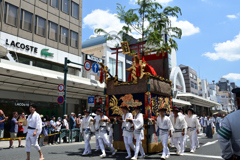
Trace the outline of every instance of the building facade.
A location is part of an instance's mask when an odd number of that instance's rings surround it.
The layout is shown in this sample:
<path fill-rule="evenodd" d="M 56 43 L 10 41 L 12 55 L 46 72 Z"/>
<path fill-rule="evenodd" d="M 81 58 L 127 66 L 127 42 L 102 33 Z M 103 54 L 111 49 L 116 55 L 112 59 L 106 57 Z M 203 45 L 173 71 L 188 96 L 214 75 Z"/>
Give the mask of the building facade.
<path fill-rule="evenodd" d="M 28 112 L 28 107 L 31 103 L 35 103 L 39 106 L 38 110 L 41 114 L 52 116 L 53 114 L 57 116 L 62 116 L 63 112 L 63 106 L 57 103 L 58 91 L 57 86 L 63 83 L 64 77 L 63 71 L 64 67 L 64 61 L 65 57 L 74 62 L 81 64 L 83 63 L 81 48 L 82 44 L 82 0 L 0 0 L 0 53 L 0 75 L 0 106 L 8 116 L 14 111 L 21 111 Z M 67 92 L 67 115 L 71 112 L 80 112 L 87 107 L 87 97 L 95 93 L 102 94 L 103 86 L 97 82 L 93 83 L 90 79 L 82 78 L 82 73 L 83 67 L 75 64 L 68 63 Z"/>
<path fill-rule="evenodd" d="M 197 95 L 198 95 L 198 91 L 197 72 L 190 67 L 189 66 L 181 65 L 179 66 L 182 72 L 185 82 L 186 88 L 186 92 L 191 93 Z"/>

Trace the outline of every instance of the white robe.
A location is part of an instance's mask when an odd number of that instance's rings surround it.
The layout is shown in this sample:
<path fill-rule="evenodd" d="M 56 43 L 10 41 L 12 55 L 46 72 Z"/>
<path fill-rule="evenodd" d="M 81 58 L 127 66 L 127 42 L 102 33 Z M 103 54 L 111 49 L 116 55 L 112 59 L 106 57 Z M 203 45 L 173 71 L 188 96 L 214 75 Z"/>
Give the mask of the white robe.
<path fill-rule="evenodd" d="M 101 119 L 100 116 L 101 115 L 98 115 L 94 117 L 95 123 L 94 125 L 95 129 L 95 133 L 96 139 L 100 138 L 99 135 L 99 126 L 100 128 L 99 120 Z"/>
<path fill-rule="evenodd" d="M 125 115 L 122 115 L 122 121 L 123 119 L 122 126 L 123 132 L 122 136 L 128 137 L 129 136 L 133 137 L 133 124 L 129 122 L 126 122 L 127 117 L 128 118 L 133 119 L 133 115 L 131 113 L 127 113 L 125 117 Z"/>
<path fill-rule="evenodd" d="M 136 140 L 140 133 L 140 139 L 143 140 L 144 140 L 144 130 L 142 128 L 144 124 L 143 117 L 142 113 L 140 113 L 136 116 L 134 116 L 134 119 L 132 119 L 134 127 L 134 136 Z"/>
<path fill-rule="evenodd" d="M 38 138 L 40 134 L 42 131 L 42 121 L 39 114 L 36 112 L 34 112 L 31 116 L 31 113 L 28 117 L 27 121 L 27 125 L 25 126 L 23 126 L 24 132 L 25 133 L 27 133 L 26 140 L 26 152 L 30 152 L 31 150 L 31 144 L 33 144 L 34 148 L 39 151 L 40 149 L 40 148 L 38 144 Z M 33 136 L 33 132 L 34 133 L 37 128 L 37 132 L 35 136 Z M 28 127 L 34 128 L 36 129 L 28 129 Z"/>
<path fill-rule="evenodd" d="M 170 119 L 172 123 L 173 127 L 175 131 L 174 130 L 173 135 L 174 139 L 176 137 L 180 137 L 182 136 L 182 132 L 178 132 L 178 130 L 182 130 L 185 129 L 186 131 L 187 127 L 187 124 L 184 118 L 185 117 L 178 116 L 176 119 L 176 123 L 174 123 L 174 121 L 175 117 L 173 116 L 171 116 Z"/>
<path fill-rule="evenodd" d="M 161 120 L 161 116 L 158 116 L 157 119 L 157 124 L 155 126 L 156 132 L 159 128 L 159 136 L 166 134 L 170 133 L 169 132 L 170 130 L 172 134 L 174 130 L 174 129 L 169 117 L 165 116 L 164 115 L 163 120 Z"/>
<path fill-rule="evenodd" d="M 89 115 L 86 119 L 86 115 L 83 119 L 82 122 L 80 129 L 80 132 L 83 133 L 84 140 L 88 139 L 89 141 L 91 138 L 91 130 L 90 130 L 93 125 L 92 121 L 90 121 L 94 119 Z M 84 130 L 85 128 L 85 132 Z"/>

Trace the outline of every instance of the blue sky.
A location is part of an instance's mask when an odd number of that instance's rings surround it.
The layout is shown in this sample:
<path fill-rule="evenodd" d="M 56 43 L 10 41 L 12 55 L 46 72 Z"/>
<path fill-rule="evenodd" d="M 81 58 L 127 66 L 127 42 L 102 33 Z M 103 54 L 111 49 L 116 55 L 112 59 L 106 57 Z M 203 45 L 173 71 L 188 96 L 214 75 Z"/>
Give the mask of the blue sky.
<path fill-rule="evenodd" d="M 240 87 L 240 10 L 239 8 L 240 4 L 240 0 L 161 0 L 157 0 L 164 6 L 177 6 L 181 8 L 183 15 L 177 19 L 173 19 L 173 25 L 180 27 L 183 31 L 183 35 L 182 39 L 177 41 L 180 49 L 177 52 L 177 61 L 178 65 L 182 64 L 190 66 L 198 72 L 198 76 L 202 79 L 207 79 L 209 83 L 213 80 L 218 81 L 223 76 L 234 82 Z M 137 6 L 132 3 L 136 0 L 83 0 L 83 24 L 82 39 L 83 41 L 89 38 L 93 33 L 94 28 L 103 28 L 109 31 L 115 30 L 118 31 L 124 24 L 117 19 L 114 15 L 116 12 L 116 3 L 120 3 L 128 8 L 134 8 Z"/>

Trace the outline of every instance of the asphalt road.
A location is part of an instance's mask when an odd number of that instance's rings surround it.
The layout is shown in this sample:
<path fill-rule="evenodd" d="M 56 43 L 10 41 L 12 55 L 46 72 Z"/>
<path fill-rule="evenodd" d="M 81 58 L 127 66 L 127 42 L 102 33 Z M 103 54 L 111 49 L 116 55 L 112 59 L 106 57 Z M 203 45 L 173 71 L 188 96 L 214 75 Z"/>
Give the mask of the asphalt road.
<path fill-rule="evenodd" d="M 92 140 L 91 146 L 94 153 L 90 156 L 85 157 L 81 156 L 82 153 L 84 148 L 84 144 L 82 143 L 63 144 L 59 145 L 47 146 L 42 147 L 42 151 L 46 160 L 77 160 L 81 159 L 88 160 L 97 160 L 102 159 L 98 156 L 102 153 L 100 152 L 94 152 L 95 146 L 95 142 L 94 144 Z M 215 134 L 213 139 L 208 139 L 206 138 L 202 135 L 199 136 L 199 140 L 201 147 L 194 153 L 193 154 L 188 151 L 191 151 L 187 148 L 184 156 L 177 156 L 175 153 L 176 149 L 174 148 L 170 148 L 171 154 L 171 158 L 170 156 L 169 160 L 201 160 L 205 159 L 208 160 L 213 159 L 217 160 L 218 159 L 222 159 L 220 156 L 221 152 L 220 147 L 218 143 L 216 134 Z M 6 149 L 0 150 L 0 160 L 25 160 L 26 158 L 25 152 L 25 148 L 16 148 L 12 149 Z M 123 157 L 127 156 L 126 152 L 121 151 L 117 152 L 115 156 L 110 155 L 112 153 L 107 151 L 107 155 L 104 159 L 108 160 L 112 159 L 117 160 L 122 160 L 126 159 Z M 145 159 L 158 160 L 160 159 L 161 153 L 157 153 L 155 154 L 151 154 L 146 156 Z M 31 160 L 38 160 L 38 155 L 37 151 L 33 148 L 32 149 L 31 156 Z M 189 142 L 189 140 L 187 144 L 189 148 Z"/>

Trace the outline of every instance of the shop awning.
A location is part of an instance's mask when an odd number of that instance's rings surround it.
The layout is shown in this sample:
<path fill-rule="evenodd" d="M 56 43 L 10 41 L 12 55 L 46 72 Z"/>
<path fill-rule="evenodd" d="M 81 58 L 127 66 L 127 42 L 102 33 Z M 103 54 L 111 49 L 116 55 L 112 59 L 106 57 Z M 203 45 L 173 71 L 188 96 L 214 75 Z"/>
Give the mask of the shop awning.
<path fill-rule="evenodd" d="M 190 102 L 192 104 L 204 107 L 212 108 L 211 107 L 219 106 L 222 104 L 209 100 L 204 98 L 197 95 L 195 95 L 191 93 L 181 93 L 177 95 L 177 97 L 182 99 L 183 100 Z"/>
<path fill-rule="evenodd" d="M 59 84 L 63 84 L 64 77 L 64 73 L 58 72 L 37 67 L 9 61 L 0 58 L 0 88 L 3 90 L 8 90 L 25 92 L 32 93 L 57 96 L 57 91 L 58 93 L 57 87 Z M 103 92 L 104 84 L 101 84 L 97 81 L 73 75 L 68 74 L 67 79 L 67 97 L 82 99 L 87 99 L 88 96 L 95 95 L 103 96 Z"/>
<path fill-rule="evenodd" d="M 175 106 L 176 105 L 177 107 L 190 106 L 191 106 L 191 103 L 190 102 L 178 99 L 174 99 L 176 98 L 172 99 L 172 100 Z"/>

